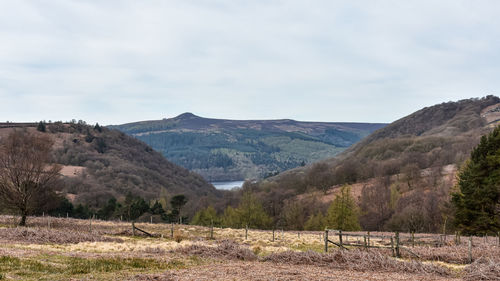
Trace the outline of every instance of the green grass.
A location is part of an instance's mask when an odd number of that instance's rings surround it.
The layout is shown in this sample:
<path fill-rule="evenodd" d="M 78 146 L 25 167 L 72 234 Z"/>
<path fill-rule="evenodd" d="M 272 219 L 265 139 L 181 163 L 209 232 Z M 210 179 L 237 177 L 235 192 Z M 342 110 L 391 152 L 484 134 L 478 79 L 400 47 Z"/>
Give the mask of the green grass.
<path fill-rule="evenodd" d="M 75 258 L 71 258 L 69 262 L 68 271 L 71 274 L 85 274 L 95 272 L 107 272 L 120 271 L 126 269 L 138 269 L 159 270 L 176 269 L 185 268 L 186 266 L 184 262 L 179 260 L 173 260 L 168 262 L 164 262 L 153 259 L 131 258 L 103 258 L 93 259 Z"/>
<path fill-rule="evenodd" d="M 323 253 L 324 251 L 324 245 L 322 244 L 317 243 L 313 244 L 300 243 L 298 244 L 293 244 L 288 247 L 292 250 L 305 252 L 306 251 L 312 251 L 320 253 Z"/>
<path fill-rule="evenodd" d="M 108 273 L 127 272 L 138 273 L 187 268 L 189 264 L 200 264 L 201 261 L 194 259 L 183 260 L 175 259 L 168 261 L 164 261 L 146 258 L 120 258 L 116 257 L 110 258 L 90 258 L 70 257 L 58 255 L 51 256 L 47 255 L 41 255 L 36 257 L 24 258 L 5 256 L 0 257 L 0 272 L 2 272 L 1 279 L 6 279 L 7 275 L 15 279 L 30 280 L 65 280 L 71 277 L 82 277 L 86 275 L 92 275 L 92 277 L 103 273 L 103 278 Z"/>

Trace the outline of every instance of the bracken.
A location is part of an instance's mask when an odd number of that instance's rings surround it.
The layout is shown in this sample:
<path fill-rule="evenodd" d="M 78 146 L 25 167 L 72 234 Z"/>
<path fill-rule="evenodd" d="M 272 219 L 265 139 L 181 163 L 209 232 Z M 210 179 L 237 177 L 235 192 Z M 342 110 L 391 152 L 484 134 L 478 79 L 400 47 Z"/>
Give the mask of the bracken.
<path fill-rule="evenodd" d="M 18 227 L 16 228 L 0 228 L 0 240 L 3 241 L 23 243 L 34 243 L 41 244 L 54 243 L 59 244 L 87 242 L 85 241 L 98 242 L 104 241 L 107 242 L 122 242 L 122 239 L 105 237 L 97 234 L 93 234 L 68 230 L 63 231 L 52 229 L 34 228 Z"/>
<path fill-rule="evenodd" d="M 377 271 L 434 274 L 445 276 L 451 276 L 451 272 L 447 269 L 440 266 L 429 264 L 425 264 L 415 261 L 402 261 L 394 259 L 374 251 L 363 251 L 359 250 L 345 251 L 338 250 L 332 253 L 324 254 L 311 251 L 301 252 L 288 251 L 279 253 L 275 253 L 263 258 L 263 261 L 278 263 L 321 266 L 359 271 Z"/>

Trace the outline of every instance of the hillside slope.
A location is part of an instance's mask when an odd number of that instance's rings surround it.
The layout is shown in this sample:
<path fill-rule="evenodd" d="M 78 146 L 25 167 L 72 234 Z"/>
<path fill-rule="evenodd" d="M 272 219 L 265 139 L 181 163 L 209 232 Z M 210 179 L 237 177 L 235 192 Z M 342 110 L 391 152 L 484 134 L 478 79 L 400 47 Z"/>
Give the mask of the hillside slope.
<path fill-rule="evenodd" d="M 204 118 L 188 113 L 184 113 L 174 118 L 152 121 L 145 121 L 108 127 L 120 130 L 149 144 L 156 150 L 161 152 L 166 158 L 175 163 L 202 175 L 207 179 L 214 181 L 256 179 L 336 155 L 375 130 L 386 124 L 349 123 L 301 122 L 287 119 L 283 120 L 228 120 Z"/>
<path fill-rule="evenodd" d="M 500 98 L 493 96 L 483 97 L 439 104 L 434 106 L 424 108 L 410 115 L 400 119 L 376 131 L 334 158 L 330 158 L 315 164 L 324 164 L 329 167 L 332 184 L 348 183 L 381 175 L 393 175 L 409 169 L 421 169 L 452 164 L 458 164 L 467 159 L 471 150 L 478 142 L 481 136 L 489 132 L 500 120 Z M 277 180 L 286 175 L 306 175 L 315 165 L 310 165 L 305 167 L 290 170 L 272 179 Z"/>
<path fill-rule="evenodd" d="M 331 201 L 342 185 L 350 184 L 360 209 L 360 218 L 363 228 L 371 230 L 439 231 L 450 222 L 451 212 L 448 208 L 449 193 L 455 182 L 455 174 L 458 168 L 469 156 L 471 151 L 478 143 L 481 136 L 486 134 L 500 122 L 500 99 L 494 95 L 478 99 L 471 99 L 444 103 L 422 109 L 387 126 L 376 131 L 338 156 L 304 167 L 293 169 L 259 182 L 245 184 L 244 189 L 253 191 L 258 194 L 270 212 L 286 218 L 287 208 L 292 202 L 302 202 L 301 213 L 306 218 L 320 209 L 324 210 L 326 203 Z M 305 220 L 295 217 L 291 222 Z"/>
<path fill-rule="evenodd" d="M 222 195 L 212 185 L 208 183 L 200 176 L 168 161 L 160 154 L 142 142 L 121 132 L 104 128 L 96 128 L 80 123 L 73 123 L 65 124 L 59 122 L 46 125 L 46 134 L 50 134 L 54 140 L 54 155 L 55 161 L 63 166 L 61 173 L 65 176 L 66 187 L 64 191 L 73 202 L 87 204 L 92 207 L 101 207 L 112 197 L 123 199 L 129 191 L 136 196 L 140 196 L 148 200 L 155 199 L 163 199 L 168 201 L 172 195 L 185 194 L 189 199 L 187 209 L 194 209 L 202 201 L 213 201 Z M 8 134 L 11 130 L 20 129 L 36 131 L 35 124 L 10 124 L 0 124 L 0 137 Z"/>

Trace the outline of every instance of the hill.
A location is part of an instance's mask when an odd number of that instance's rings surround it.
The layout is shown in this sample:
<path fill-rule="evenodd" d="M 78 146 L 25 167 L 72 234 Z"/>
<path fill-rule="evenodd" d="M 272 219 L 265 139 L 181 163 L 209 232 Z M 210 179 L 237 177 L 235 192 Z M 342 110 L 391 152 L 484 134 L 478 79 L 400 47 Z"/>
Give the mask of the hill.
<path fill-rule="evenodd" d="M 385 124 L 351 123 L 301 122 L 287 119 L 281 120 L 230 120 L 203 118 L 190 113 L 185 113 L 173 118 L 159 120 L 138 122 L 108 127 L 120 130 L 145 142 L 161 153 L 169 160 L 190 170 L 197 172 L 209 180 L 216 181 L 253 179 L 259 179 L 289 169 L 334 156 Z"/>
<path fill-rule="evenodd" d="M 54 139 L 54 160 L 63 166 L 62 173 L 64 177 L 65 185 L 64 191 L 69 199 L 75 203 L 87 204 L 91 207 L 102 207 L 110 198 L 114 197 L 122 201 L 127 193 L 131 192 L 134 196 L 141 196 L 147 200 L 160 199 L 167 202 L 172 195 L 183 194 L 190 198 L 186 207 L 187 212 L 193 211 L 200 204 L 212 201 L 221 196 L 220 192 L 198 175 L 168 161 L 160 154 L 144 143 L 119 131 L 100 127 L 90 127 L 83 122 L 65 123 L 58 122 L 46 124 L 46 133 Z M 37 124 L 25 123 L 21 124 L 11 123 L 1 123 L 0 128 L 0 137 L 5 136 L 15 129 L 23 129 L 35 131 Z"/>
<path fill-rule="evenodd" d="M 493 96 L 444 103 L 422 109 L 374 132 L 336 157 L 287 171 L 276 176 L 259 182 L 246 183 L 244 190 L 252 190 L 259 195 L 268 209 L 279 217 L 286 217 L 287 209 L 292 202 L 302 201 L 301 206 L 304 218 L 292 218 L 291 222 L 305 220 L 320 209 L 324 211 L 326 204 L 332 200 L 342 184 L 350 184 L 360 209 L 360 218 L 363 229 L 372 230 L 439 231 L 450 224 L 452 214 L 447 204 L 450 190 L 455 183 L 455 173 L 462 163 L 467 160 L 473 147 L 477 145 L 481 136 L 486 134 L 495 127 L 500 119 L 500 98 Z"/>

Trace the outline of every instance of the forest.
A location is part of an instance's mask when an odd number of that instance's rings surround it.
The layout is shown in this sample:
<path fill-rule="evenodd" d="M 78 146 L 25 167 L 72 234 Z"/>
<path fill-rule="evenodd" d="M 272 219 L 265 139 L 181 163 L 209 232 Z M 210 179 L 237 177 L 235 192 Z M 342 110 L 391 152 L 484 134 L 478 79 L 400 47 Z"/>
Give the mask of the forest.
<path fill-rule="evenodd" d="M 113 126 L 108 127 L 120 130 L 143 141 L 162 154 L 172 162 L 190 170 L 194 171 L 210 181 L 226 181 L 250 179 L 261 179 L 274 174 L 336 155 L 374 130 L 384 126 L 386 124 L 354 123 L 336 123 L 302 122 L 291 120 L 249 120 L 245 121 L 202 118 L 188 112 L 174 118 L 152 121 L 139 122 Z"/>

